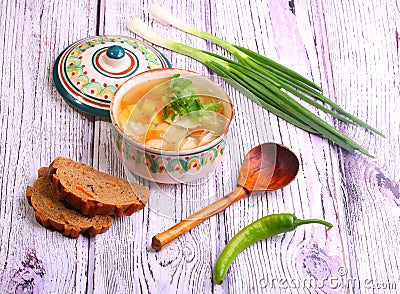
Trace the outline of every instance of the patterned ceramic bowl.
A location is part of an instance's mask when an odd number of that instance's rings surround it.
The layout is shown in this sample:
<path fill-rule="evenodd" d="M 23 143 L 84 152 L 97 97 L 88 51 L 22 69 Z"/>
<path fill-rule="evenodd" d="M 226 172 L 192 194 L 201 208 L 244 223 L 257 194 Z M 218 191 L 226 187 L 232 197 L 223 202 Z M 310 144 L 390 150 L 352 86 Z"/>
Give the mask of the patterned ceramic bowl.
<path fill-rule="evenodd" d="M 110 115 L 112 122 L 112 138 L 115 150 L 127 169 L 133 173 L 142 177 L 156 182 L 165 183 L 184 183 L 196 180 L 205 176 L 213 171 L 222 160 L 223 155 L 226 144 L 224 138 L 232 121 L 234 112 L 232 102 L 225 90 L 221 88 L 218 84 L 204 76 L 188 70 L 169 68 L 146 71 L 133 77 L 120 86 L 115 95 L 111 103 Z M 197 94 L 212 96 L 220 100 L 223 105 L 224 115 L 226 118 L 227 122 L 219 136 L 207 144 L 189 149 L 178 151 L 164 150 L 149 147 L 134 140 L 121 126 L 118 117 L 120 114 L 119 108 L 123 97 L 129 92 L 136 89 L 137 86 L 153 79 L 169 78 L 178 73 L 183 78 L 190 77 L 192 84 L 198 88 Z"/>

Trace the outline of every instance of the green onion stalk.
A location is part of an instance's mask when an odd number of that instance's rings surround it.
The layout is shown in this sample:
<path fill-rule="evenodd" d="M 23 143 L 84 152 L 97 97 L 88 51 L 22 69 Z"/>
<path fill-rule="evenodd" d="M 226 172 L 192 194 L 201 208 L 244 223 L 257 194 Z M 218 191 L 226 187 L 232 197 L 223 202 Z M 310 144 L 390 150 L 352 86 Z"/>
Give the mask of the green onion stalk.
<path fill-rule="evenodd" d="M 227 79 L 234 86 L 240 90 L 245 89 L 247 94 L 264 108 L 294 125 L 308 132 L 327 138 L 346 150 L 353 152 L 357 150 L 370 157 L 374 157 L 354 141 L 327 123 L 290 96 L 284 90 L 311 104 L 325 112 L 345 122 L 361 126 L 383 136 L 380 132 L 345 111 L 339 106 L 324 96 L 320 87 L 299 74 L 253 51 L 230 43 L 215 36 L 183 24 L 167 12 L 153 4 L 150 10 L 155 17 L 164 23 L 170 24 L 186 32 L 214 42 L 229 51 L 237 58 L 238 62 L 229 59 L 207 51 L 195 48 L 161 37 L 151 30 L 143 21 L 138 18 L 133 19 L 128 25 L 128 29 L 141 37 L 154 44 L 187 56 L 191 57 L 204 64 L 220 76 Z M 335 112 L 314 100 L 314 98 L 328 105 L 337 112 Z"/>

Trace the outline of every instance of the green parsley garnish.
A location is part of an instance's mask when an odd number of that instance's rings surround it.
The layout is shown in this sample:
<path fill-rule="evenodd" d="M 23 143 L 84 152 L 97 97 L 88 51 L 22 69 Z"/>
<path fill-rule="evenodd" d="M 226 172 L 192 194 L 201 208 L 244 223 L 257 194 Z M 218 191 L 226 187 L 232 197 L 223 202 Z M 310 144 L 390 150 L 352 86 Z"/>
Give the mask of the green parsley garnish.
<path fill-rule="evenodd" d="M 199 123 L 199 115 L 205 115 L 209 111 L 216 111 L 220 109 L 221 105 L 217 103 L 213 102 L 208 102 L 202 103 L 197 97 L 196 93 L 194 89 L 190 87 L 192 85 L 192 81 L 184 78 L 180 78 L 180 74 L 176 74 L 172 76 L 172 77 L 166 92 L 165 96 L 169 98 L 172 101 L 162 109 L 162 119 L 166 120 L 170 115 L 172 122 L 178 115 L 181 116 L 189 114 L 192 119 Z"/>

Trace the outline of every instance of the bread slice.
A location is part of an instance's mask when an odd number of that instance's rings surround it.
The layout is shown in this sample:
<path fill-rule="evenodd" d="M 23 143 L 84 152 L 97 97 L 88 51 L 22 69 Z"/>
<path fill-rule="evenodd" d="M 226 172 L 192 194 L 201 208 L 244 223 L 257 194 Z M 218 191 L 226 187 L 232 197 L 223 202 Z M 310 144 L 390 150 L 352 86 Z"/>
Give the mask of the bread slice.
<path fill-rule="evenodd" d="M 102 215 L 91 217 L 86 216 L 72 209 L 66 207 L 52 192 L 52 179 L 48 172 L 48 167 L 41 167 L 38 172 L 38 179 L 34 182 L 33 187 L 29 186 L 27 187 L 26 194 L 29 204 L 34 208 L 36 220 L 45 227 L 57 230 L 65 236 L 76 238 L 82 233 L 86 233 L 92 236 L 102 233 L 109 229 L 113 222 L 112 217 Z"/>
<path fill-rule="evenodd" d="M 70 159 L 61 157 L 57 157 L 49 167 L 49 172 L 53 178 L 53 192 L 60 200 L 64 200 L 74 208 L 80 210 L 82 214 L 93 216 L 100 214 L 105 215 L 114 215 L 118 217 L 131 215 L 135 212 L 144 208 L 149 198 L 150 192 L 148 188 L 138 184 L 130 183 L 126 180 L 109 174 L 104 173 L 82 163 L 76 162 Z"/>

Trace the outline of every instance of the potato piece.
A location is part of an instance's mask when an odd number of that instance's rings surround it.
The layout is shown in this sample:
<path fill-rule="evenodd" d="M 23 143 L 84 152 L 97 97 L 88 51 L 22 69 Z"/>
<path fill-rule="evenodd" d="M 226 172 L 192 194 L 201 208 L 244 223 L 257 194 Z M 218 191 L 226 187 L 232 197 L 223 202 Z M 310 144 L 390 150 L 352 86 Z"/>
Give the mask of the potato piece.
<path fill-rule="evenodd" d="M 188 132 L 189 131 L 185 128 L 180 127 L 175 125 L 171 125 L 166 129 L 164 139 L 170 143 L 174 144 L 179 142 L 183 140 L 186 136 Z"/>
<path fill-rule="evenodd" d="M 179 147 L 179 150 L 186 150 L 196 148 L 198 146 L 198 142 L 195 138 L 191 137 L 188 137 L 184 139 L 182 143 Z"/>
<path fill-rule="evenodd" d="M 146 146 L 151 147 L 149 148 L 162 149 L 163 147 L 163 140 L 159 139 L 152 139 L 147 141 L 146 142 Z"/>
<path fill-rule="evenodd" d="M 218 137 L 214 134 L 210 132 L 209 132 L 205 134 L 200 138 L 199 145 L 200 146 L 201 146 L 205 145 L 209 143 Z"/>
<path fill-rule="evenodd" d="M 229 123 L 229 119 L 223 115 L 219 114 L 215 113 L 205 116 L 201 116 L 200 118 L 202 125 L 203 128 L 219 136 L 220 135 L 224 132 L 227 127 Z"/>
<path fill-rule="evenodd" d="M 128 135 L 134 137 L 134 138 L 144 136 L 147 131 L 149 127 L 149 125 L 131 121 L 128 121 L 125 128 L 124 132 Z"/>
<path fill-rule="evenodd" d="M 169 151 L 174 150 L 174 146 L 160 139 L 150 139 L 152 140 L 147 140 L 145 144 L 148 147 L 152 148 L 165 150 Z"/>
<path fill-rule="evenodd" d="M 143 102 L 141 109 L 142 113 L 149 117 L 151 117 L 154 113 L 156 110 L 157 106 L 155 102 L 147 99 Z"/>
<path fill-rule="evenodd" d="M 185 115 L 183 116 L 177 117 L 173 122 L 173 124 L 184 128 L 192 129 L 200 125 L 196 122 L 189 116 L 191 115 Z"/>
<path fill-rule="evenodd" d="M 160 124 L 156 125 L 156 129 L 159 130 L 166 131 L 167 129 L 170 125 L 171 124 L 165 123 L 158 123 Z"/>

